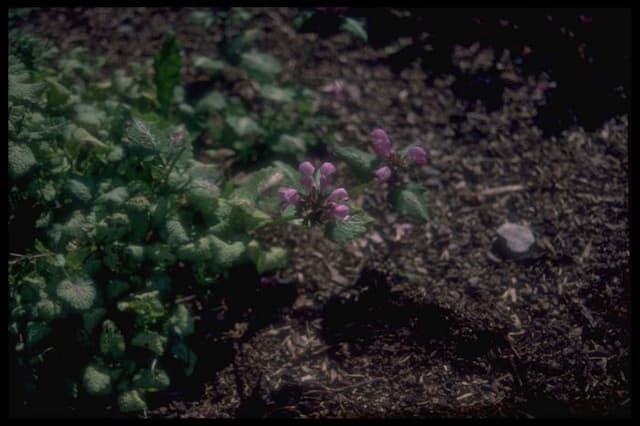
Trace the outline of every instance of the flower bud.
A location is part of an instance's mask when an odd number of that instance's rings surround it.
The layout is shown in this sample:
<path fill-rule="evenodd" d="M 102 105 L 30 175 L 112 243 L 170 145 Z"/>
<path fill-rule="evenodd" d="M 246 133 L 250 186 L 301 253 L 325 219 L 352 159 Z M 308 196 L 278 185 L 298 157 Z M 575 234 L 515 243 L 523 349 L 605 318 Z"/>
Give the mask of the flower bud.
<path fill-rule="evenodd" d="M 314 166 L 309 161 L 305 161 L 299 165 L 299 172 L 300 172 L 302 176 L 312 176 L 315 170 Z"/>
<path fill-rule="evenodd" d="M 327 203 L 338 201 L 345 201 L 349 199 L 347 191 L 343 188 L 335 188 L 327 198 Z"/>
<path fill-rule="evenodd" d="M 340 204 L 337 204 L 333 205 L 331 213 L 334 218 L 340 220 L 347 220 L 349 217 L 349 207 L 345 205 Z"/>
<path fill-rule="evenodd" d="M 300 195 L 296 189 L 290 188 L 284 188 L 284 187 L 277 190 L 283 202 L 284 203 L 293 205 L 298 203 L 300 200 Z"/>
<path fill-rule="evenodd" d="M 326 162 L 322 164 L 319 171 L 320 173 L 320 191 L 323 192 L 331 182 L 331 176 L 336 170 L 335 166 L 332 163 Z"/>
<path fill-rule="evenodd" d="M 374 171 L 375 176 L 377 177 L 380 182 L 384 182 L 386 181 L 390 178 L 391 174 L 391 170 L 388 166 L 384 166 Z"/>
<path fill-rule="evenodd" d="M 407 152 L 405 157 L 413 161 L 418 164 L 422 165 L 426 163 L 426 153 L 424 149 L 420 147 L 411 147 Z"/>
<path fill-rule="evenodd" d="M 336 170 L 335 166 L 332 163 L 326 162 L 321 165 L 320 170 L 320 175 L 326 177 L 327 177 L 333 174 Z"/>
<path fill-rule="evenodd" d="M 385 131 L 381 128 L 377 128 L 371 132 L 371 136 L 372 144 L 374 151 L 381 157 L 386 159 L 390 156 L 391 152 L 391 143 Z"/>

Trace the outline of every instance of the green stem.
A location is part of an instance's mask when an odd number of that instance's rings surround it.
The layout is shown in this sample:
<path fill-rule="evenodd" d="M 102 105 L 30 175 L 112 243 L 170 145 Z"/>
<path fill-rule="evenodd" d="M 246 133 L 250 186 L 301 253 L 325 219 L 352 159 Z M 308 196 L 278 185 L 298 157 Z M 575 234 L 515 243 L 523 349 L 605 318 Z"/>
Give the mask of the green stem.
<path fill-rule="evenodd" d="M 175 165 L 182 154 L 185 150 L 187 145 L 183 145 L 173 159 L 169 166 L 167 171 L 160 184 L 161 186 L 165 184 L 168 180 L 170 174 L 175 166 Z"/>

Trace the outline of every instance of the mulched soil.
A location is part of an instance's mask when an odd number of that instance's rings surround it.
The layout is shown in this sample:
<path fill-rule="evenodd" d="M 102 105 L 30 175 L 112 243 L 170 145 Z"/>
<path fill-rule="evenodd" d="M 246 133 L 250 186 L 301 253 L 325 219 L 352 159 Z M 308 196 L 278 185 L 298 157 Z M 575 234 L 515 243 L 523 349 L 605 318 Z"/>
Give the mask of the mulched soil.
<path fill-rule="evenodd" d="M 385 187 L 361 195 L 353 202 L 360 203 L 377 221 L 366 236 L 344 245 L 333 243 L 316 231 L 302 232 L 287 225 L 261 232 L 261 239 L 289 247 L 291 264 L 279 274 L 294 282 L 272 287 L 259 286 L 258 277 L 244 271 L 232 272 L 229 284 L 238 290 L 229 296 L 227 318 L 221 318 L 205 299 L 192 304 L 200 317 L 198 329 L 208 331 L 194 342 L 200 359 L 193 381 L 175 384 L 170 392 L 156 395 L 150 417 L 504 417 L 541 417 L 630 416 L 631 347 L 629 257 L 627 114 L 601 110 L 602 122 L 545 128 L 539 117 L 552 93 L 550 73 L 523 68 L 521 51 L 497 47 L 485 38 L 437 49 L 448 65 L 420 63 L 397 68 L 403 53 L 387 54 L 382 47 L 365 45 L 348 34 L 297 33 L 291 26 L 295 10 L 255 8 L 251 25 L 263 31 L 259 46 L 281 59 L 287 76 L 318 90 L 338 78 L 346 84 L 348 98 L 341 103 L 326 95 L 321 108 L 335 119 L 336 143 L 367 149 L 369 131 L 382 126 L 397 145 L 420 144 L 429 148 L 429 162 L 415 174 L 427 188 L 432 220 L 402 236 L 396 225 L 404 222 L 385 207 Z M 175 30 L 188 58 L 192 53 L 212 54 L 221 35 L 189 23 L 190 9 L 113 9 L 47 9 L 31 15 L 21 26 L 55 41 L 64 50 L 81 44 L 108 58 L 104 74 L 126 61 L 152 56 L 169 27 Z M 517 260 L 504 259 L 492 250 L 496 228 L 506 221 L 529 225 L 537 239 L 530 255 Z M 190 70 L 188 59 L 183 78 L 192 83 L 204 79 Z M 342 165 L 337 172 L 349 189 L 349 173 Z M 557 78 L 558 89 L 570 82 Z M 332 158 L 329 152 L 316 161 Z"/>

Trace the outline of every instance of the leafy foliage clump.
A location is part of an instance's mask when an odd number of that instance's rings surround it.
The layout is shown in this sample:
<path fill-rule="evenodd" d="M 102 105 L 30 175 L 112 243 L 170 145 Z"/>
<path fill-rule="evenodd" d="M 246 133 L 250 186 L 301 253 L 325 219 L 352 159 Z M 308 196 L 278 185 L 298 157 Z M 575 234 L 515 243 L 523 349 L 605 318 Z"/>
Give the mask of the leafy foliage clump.
<path fill-rule="evenodd" d="M 10 331 L 21 367 L 37 390 L 41 370 L 49 368 L 46 352 L 70 350 L 56 336 L 72 336 L 85 356 L 82 364 L 69 363 L 61 373 L 66 383 L 59 383 L 60 391 L 72 389 L 71 398 L 83 393 L 100 398 L 124 412 L 135 412 L 147 409 L 147 394 L 169 388 L 176 372 L 192 375 L 198 359 L 187 338 L 199 330 L 189 307 L 178 302 L 188 284 L 167 272 L 181 268 L 191 274 L 186 281 L 212 291 L 234 266 L 253 268 L 260 274 L 285 267 L 289 255 L 284 247 L 265 246 L 254 239 L 255 231 L 280 219 L 273 195 L 279 185 L 297 186 L 295 173 L 285 162 L 275 161 L 244 176 L 229 179 L 229 166 L 213 157 L 231 149 L 233 162 L 276 156 L 284 160 L 303 156 L 308 146 L 319 143 L 317 128 L 327 124 L 315 116 L 313 94 L 306 89 L 277 82 L 282 68 L 277 59 L 254 48 L 251 34 L 243 33 L 238 40 L 226 36 L 223 58 L 199 61 L 200 67 L 212 73 L 231 67 L 241 69 L 257 89 L 260 109 L 239 99 L 212 91 L 199 99 L 187 99 L 180 81 L 180 45 L 175 35 L 168 36 L 152 63 L 130 65 L 102 81 L 96 75 L 104 60 L 80 48 L 59 57 L 36 38 L 15 33 L 10 34 L 9 71 L 9 225 L 34 231 L 20 239 L 27 252 L 19 253 L 11 246 L 16 259 L 10 263 L 9 282 Z M 336 240 L 345 241 L 364 230 L 336 232 Z M 202 152 L 212 155 L 210 163 L 200 162 Z M 213 146 L 202 149 L 202 140 L 209 136 Z"/>

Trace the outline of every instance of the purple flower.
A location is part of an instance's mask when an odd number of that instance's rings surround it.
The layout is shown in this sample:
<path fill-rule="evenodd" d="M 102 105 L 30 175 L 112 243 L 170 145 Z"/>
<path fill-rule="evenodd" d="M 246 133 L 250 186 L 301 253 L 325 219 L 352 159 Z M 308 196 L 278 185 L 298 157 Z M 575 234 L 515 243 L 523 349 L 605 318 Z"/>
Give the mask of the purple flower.
<path fill-rule="evenodd" d="M 320 175 L 326 177 L 327 177 L 333 174 L 336 170 L 335 166 L 332 163 L 326 162 L 321 165 L 320 170 Z"/>
<path fill-rule="evenodd" d="M 311 162 L 307 161 L 303 162 L 299 165 L 299 172 L 304 176 L 312 176 L 315 170 L 315 169 Z"/>
<path fill-rule="evenodd" d="M 406 158 L 407 158 L 413 161 L 418 164 L 422 165 L 426 163 L 426 153 L 424 149 L 420 147 L 411 147 L 406 153 Z"/>
<path fill-rule="evenodd" d="M 315 169 L 313 165 L 309 161 L 305 161 L 299 165 L 299 171 L 302 176 L 301 180 L 301 184 L 309 193 L 313 185 L 313 176 Z"/>
<path fill-rule="evenodd" d="M 349 207 L 345 205 L 339 204 L 335 204 L 331 203 L 333 204 L 332 206 L 331 213 L 333 217 L 339 220 L 347 220 L 349 217 Z"/>
<path fill-rule="evenodd" d="M 296 189 L 283 187 L 278 190 L 278 192 L 283 202 L 284 203 L 293 205 L 297 204 L 300 200 L 300 195 Z"/>
<path fill-rule="evenodd" d="M 374 171 L 375 176 L 379 179 L 380 182 L 384 182 L 386 181 L 390 178 L 391 174 L 391 169 L 387 166 L 383 166 Z"/>
<path fill-rule="evenodd" d="M 320 172 L 320 191 L 324 191 L 324 190 L 331 180 L 331 175 L 335 173 L 336 169 L 332 163 L 326 162 L 321 165 L 319 172 Z"/>
<path fill-rule="evenodd" d="M 385 131 L 380 128 L 373 130 L 370 134 L 374 151 L 381 157 L 387 159 L 391 154 L 391 143 Z"/>
<path fill-rule="evenodd" d="M 347 191 L 343 188 L 335 188 L 327 198 L 327 202 L 329 203 L 337 201 L 345 201 L 349 199 Z"/>

